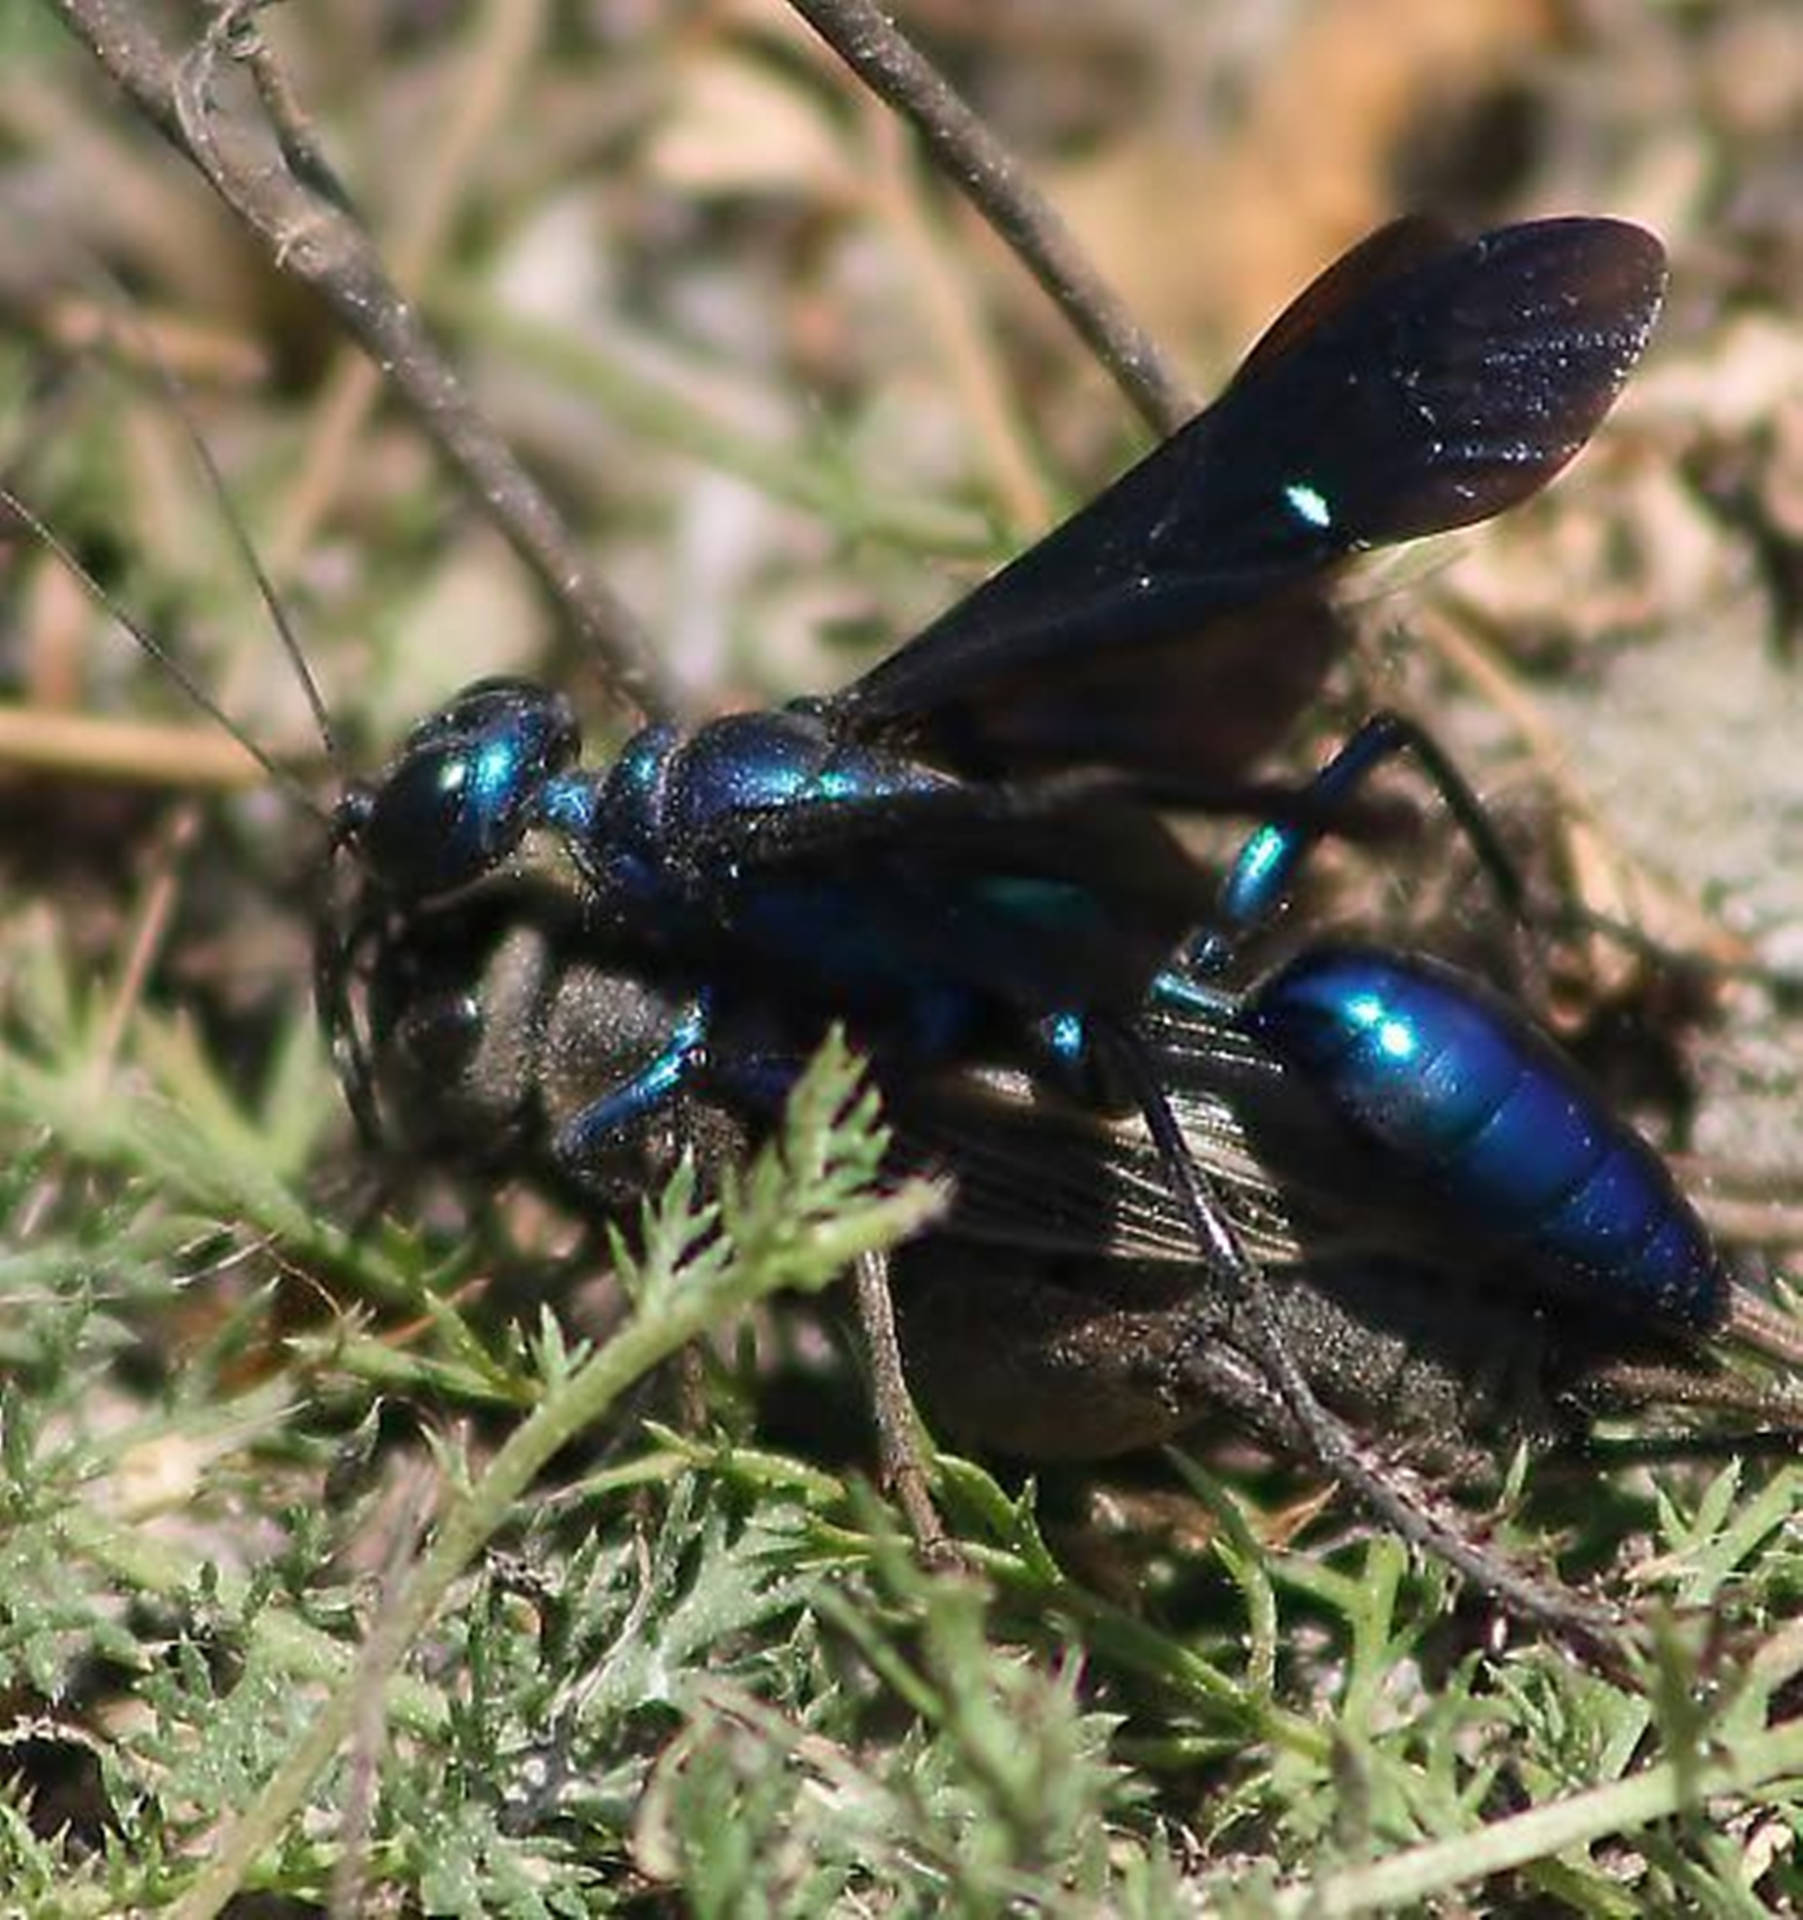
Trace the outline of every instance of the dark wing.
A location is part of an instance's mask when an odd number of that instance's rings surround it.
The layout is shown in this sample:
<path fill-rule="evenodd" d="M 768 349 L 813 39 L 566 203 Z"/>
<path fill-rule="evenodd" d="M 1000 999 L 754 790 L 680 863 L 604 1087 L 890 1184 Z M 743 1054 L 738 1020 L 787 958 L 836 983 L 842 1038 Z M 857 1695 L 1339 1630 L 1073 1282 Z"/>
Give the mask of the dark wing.
<path fill-rule="evenodd" d="M 1132 1011 L 1176 945 L 1206 914 L 1215 884 L 1158 816 L 1084 780 L 966 786 L 733 810 L 685 844 L 684 857 L 704 894 L 730 901 L 730 946 L 738 965 L 761 952 L 778 968 L 775 984 L 794 993 L 818 986 L 855 1001 L 862 991 L 966 986 L 1036 1016 L 1074 1006 Z"/>
<path fill-rule="evenodd" d="M 1363 550 L 1482 520 L 1533 494 L 1573 457 L 1600 423 L 1643 347 L 1664 291 L 1664 253 L 1653 236 L 1623 222 L 1573 217 L 1507 227 L 1458 245 L 1418 220 L 1382 230 L 1325 273 L 1275 322 L 1216 402 L 1075 515 L 829 704 L 828 719 L 849 737 L 883 738 L 968 773 L 992 777 L 1052 766 L 1105 766 L 1162 791 L 1231 776 L 1272 743 L 1313 696 L 1342 639 L 1323 592 L 1335 563 Z"/>

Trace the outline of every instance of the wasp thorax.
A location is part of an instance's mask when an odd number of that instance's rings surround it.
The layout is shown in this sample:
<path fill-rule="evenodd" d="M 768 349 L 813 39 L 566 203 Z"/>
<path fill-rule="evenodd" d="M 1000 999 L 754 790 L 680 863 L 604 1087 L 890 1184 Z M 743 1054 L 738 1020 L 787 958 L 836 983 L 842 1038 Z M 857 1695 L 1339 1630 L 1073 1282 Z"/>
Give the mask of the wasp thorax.
<path fill-rule="evenodd" d="M 380 885 L 402 899 L 425 900 L 455 892 L 490 873 L 508 858 L 540 816 L 544 783 L 572 766 L 581 747 L 577 723 L 565 696 L 515 678 L 478 681 L 413 729 L 384 773 L 341 809 L 345 837 Z"/>

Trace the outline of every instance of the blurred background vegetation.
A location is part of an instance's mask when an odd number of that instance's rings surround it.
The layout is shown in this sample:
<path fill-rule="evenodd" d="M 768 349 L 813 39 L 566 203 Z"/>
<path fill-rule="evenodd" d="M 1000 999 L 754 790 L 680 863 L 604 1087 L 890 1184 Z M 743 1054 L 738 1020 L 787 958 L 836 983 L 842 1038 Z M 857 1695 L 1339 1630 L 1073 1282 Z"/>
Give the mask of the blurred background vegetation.
<path fill-rule="evenodd" d="M 1260 1911 L 1306 1874 L 1329 1912 L 1456 1898 L 1479 1911 L 1763 1911 L 1794 1898 L 1794 1469 L 1679 1468 L 1580 1482 L 1518 1536 L 1601 1574 L 1618 1598 L 1732 1606 L 1748 1636 L 1725 1671 L 1690 1624 L 1635 1683 L 1605 1683 L 1546 1646 L 1487 1654 L 1483 1610 L 1357 1527 L 1317 1528 L 1312 1486 L 1225 1442 L 1175 1485 L 1150 1542 L 1093 1501 L 1052 1545 L 1018 1491 L 952 1468 L 941 1497 L 988 1583 L 919 1572 L 867 1494 L 854 1385 L 808 1323 L 762 1317 L 719 1340 L 718 1447 L 615 1422 L 518 1507 L 411 1651 L 383 1736 L 365 1727 L 240 1884 L 277 1910 L 581 1913 L 628 1901 L 689 1911 L 1180 1911 L 1196 1895 Z M 21 1912 L 161 1911 L 315 1712 L 414 1551 L 439 1471 L 474 1476 L 558 1373 L 535 1318 L 547 1299 L 590 1328 L 619 1311 L 596 1234 L 527 1194 L 373 1193 L 311 1029 L 306 891 L 318 835 L 22 537 L 0 552 L 0 964 L 6 1056 L 1 1082 L 0 1883 Z M 1418 206 L 1476 227 L 1548 211 L 1610 212 L 1645 222 L 1673 252 L 1673 297 L 1652 356 L 1597 446 L 1544 501 L 1360 580 L 1370 641 L 1315 724 L 1390 702 L 1433 719 L 1557 888 L 1689 952 L 1803 969 L 1803 701 L 1803 17 L 1790 2 L 1021 0 L 975 7 L 920 0 L 901 19 L 1030 168 L 1134 310 L 1207 391 L 1288 295 L 1373 224 Z M 546 485 L 699 711 L 834 686 L 1123 466 L 1145 433 L 1042 295 L 814 35 L 777 2 L 289 0 L 257 20 L 377 244 L 497 426 Z M 303 637 L 353 761 L 366 765 L 447 691 L 479 673 L 534 670 L 571 686 L 601 740 L 625 729 L 581 640 L 330 323 L 38 7 L 16 0 L 0 17 L 0 471 L 264 745 L 330 786 L 304 708 L 141 339 L 153 334 Z M 1609 953 L 1562 978 L 1556 1016 L 1661 1135 L 1728 1236 L 1781 1256 L 1799 1232 L 1796 996 L 1750 979 L 1674 1009 Z M 1378 926 L 1417 925 L 1445 903 L 1348 882 L 1337 908 Z M 1589 1788 L 1606 1796 L 1544 1837 L 1486 1823 Z M 1756 1793 L 1700 1805 L 1684 1782 L 1726 1757 Z M 179 52 L 207 17 L 173 4 L 143 10 Z"/>

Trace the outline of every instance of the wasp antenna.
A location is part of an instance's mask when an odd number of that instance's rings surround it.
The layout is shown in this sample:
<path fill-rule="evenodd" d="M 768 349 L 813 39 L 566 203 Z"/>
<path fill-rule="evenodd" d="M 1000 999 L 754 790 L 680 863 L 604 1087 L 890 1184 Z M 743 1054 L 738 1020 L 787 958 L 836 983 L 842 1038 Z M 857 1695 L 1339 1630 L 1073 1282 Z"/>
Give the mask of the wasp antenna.
<path fill-rule="evenodd" d="M 327 758 L 342 771 L 340 750 L 324 699 L 284 605 L 239 515 L 228 485 L 195 418 L 182 381 L 159 344 L 154 329 L 141 324 L 129 294 L 101 260 L 83 252 L 80 275 L 91 284 L 107 312 L 155 374 L 219 508 L 234 547 L 265 608 L 274 631 L 299 686 Z M 105 596 L 102 603 L 172 674 L 202 709 L 216 718 L 267 768 L 269 761 L 216 707 L 159 645 L 155 644 Z M 49 536 L 48 544 L 66 560 L 70 559 L 62 544 Z M 21 517 L 30 525 L 34 518 L 27 510 Z M 36 529 L 41 537 L 48 537 L 40 524 Z"/>
<path fill-rule="evenodd" d="M 339 747 L 322 693 L 282 600 L 247 531 L 211 449 L 186 404 L 181 383 L 152 339 L 148 343 L 150 358 L 218 506 L 234 546 L 265 607 L 278 640 L 299 685 L 328 759 L 337 767 L 340 763 Z M 209 700 L 207 710 L 216 712 Z"/>
<path fill-rule="evenodd" d="M 172 651 L 141 623 L 103 584 L 41 516 L 9 488 L 0 485 L 0 511 L 25 529 L 64 566 L 97 606 L 131 635 L 142 651 L 168 674 L 190 703 L 213 720 L 306 812 L 330 832 L 331 820 L 299 780 L 240 727 Z"/>

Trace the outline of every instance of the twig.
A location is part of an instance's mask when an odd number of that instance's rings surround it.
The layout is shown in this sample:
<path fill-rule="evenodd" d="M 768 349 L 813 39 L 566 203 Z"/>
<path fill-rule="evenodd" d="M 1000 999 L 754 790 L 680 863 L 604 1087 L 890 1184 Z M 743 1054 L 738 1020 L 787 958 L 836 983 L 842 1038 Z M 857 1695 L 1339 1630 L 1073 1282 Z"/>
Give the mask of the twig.
<path fill-rule="evenodd" d="M 384 249 L 396 287 L 410 300 L 432 282 L 457 209 L 478 158 L 516 96 L 518 83 L 542 37 L 543 6 L 530 0 L 491 0 L 476 23 L 474 44 L 463 66 L 456 107 L 417 164 L 424 182 Z M 381 393 L 381 375 L 368 359 L 341 349 L 315 406 L 294 483 L 285 500 L 269 544 L 269 568 L 280 577 L 305 550 L 355 462 L 356 443 Z M 317 144 L 289 96 L 265 41 L 255 32 L 232 50 L 249 62 L 292 167 L 303 181 L 318 177 Z M 322 183 L 321 192 L 350 210 L 342 189 Z"/>
<path fill-rule="evenodd" d="M 1090 262 L 1060 216 L 1029 181 L 1016 158 L 872 0 L 790 0 L 793 7 L 879 98 L 912 123 L 939 165 L 1050 296 L 1140 414 L 1161 434 L 1170 434 L 1197 410 L 1197 399 L 1153 339 L 1142 330 Z"/>
<path fill-rule="evenodd" d="M 601 670 L 614 692 L 653 717 L 668 715 L 679 701 L 635 618 L 593 575 L 578 543 L 551 502 L 483 417 L 407 302 L 396 291 L 366 233 L 330 193 L 298 177 L 270 129 L 213 100 L 210 84 L 222 46 L 209 40 L 195 59 L 179 63 L 161 46 L 132 0 L 49 0 L 58 15 L 156 129 L 198 169 L 286 273 L 313 288 L 409 405 L 425 430 L 595 650 Z"/>

